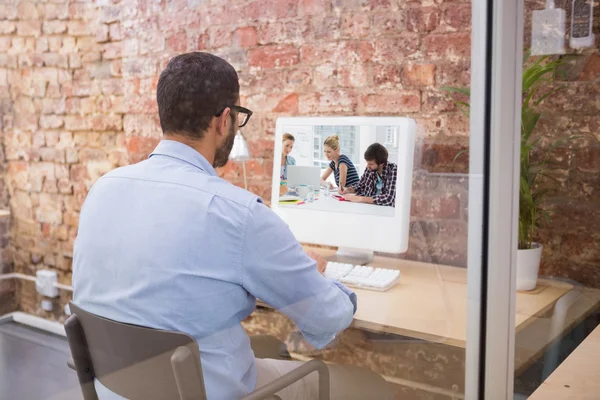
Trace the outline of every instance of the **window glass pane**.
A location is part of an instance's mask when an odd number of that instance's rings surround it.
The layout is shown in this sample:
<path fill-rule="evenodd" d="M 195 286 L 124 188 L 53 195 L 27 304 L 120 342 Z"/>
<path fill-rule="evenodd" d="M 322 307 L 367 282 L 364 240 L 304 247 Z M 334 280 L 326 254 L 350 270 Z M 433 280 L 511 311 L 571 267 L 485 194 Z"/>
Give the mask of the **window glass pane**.
<path fill-rule="evenodd" d="M 261 358 L 283 358 L 279 372 L 315 358 L 346 368 L 332 387 L 353 391 L 356 385 L 369 393 L 353 392 L 358 398 L 377 399 L 389 391 L 401 399 L 455 399 L 464 397 L 467 335 L 467 258 L 469 237 L 482 237 L 481 231 L 469 231 L 469 220 L 480 205 L 469 204 L 470 142 L 468 107 L 471 57 L 484 57 L 471 51 L 471 2 L 467 0 L 293 0 L 81 1 L 56 0 L 0 3 L 0 129 L 2 133 L 0 211 L 0 366 L 0 399 L 81 398 L 76 374 L 65 365 L 70 355 L 63 326 L 69 315 L 68 302 L 74 299 L 84 310 L 117 323 L 187 333 L 198 343 L 208 398 L 239 398 L 267 380 Z M 539 123 L 555 135 L 564 130 L 595 134 L 595 96 L 566 98 L 594 85 L 597 59 L 589 55 L 576 80 L 543 104 L 581 116 L 578 120 L 548 111 Z M 580 139 L 559 146 L 551 161 L 569 165 L 553 175 L 568 193 L 551 203 L 558 213 L 576 194 L 579 205 L 596 197 L 593 169 L 595 141 Z M 594 248 L 572 224 L 561 239 L 538 230 L 549 258 L 543 273 L 559 272 L 557 254 L 577 254 L 577 271 L 593 280 Z M 167 67 L 174 56 L 193 52 L 210 53 L 228 62 L 186 81 L 186 75 L 160 81 L 161 73 L 182 69 L 189 60 Z M 213 116 L 224 106 L 240 105 L 254 112 L 244 128 Z M 318 267 L 304 255 L 305 250 L 344 264 L 328 264 L 327 281 L 313 272 Z M 593 226 L 595 215 L 589 208 L 573 207 L 573 219 Z M 338 134 L 340 146 L 327 156 L 326 138 Z M 236 70 L 240 95 L 220 96 L 234 82 Z M 159 382 L 159 377 L 131 384 L 142 391 Z M 105 342 L 97 351 L 109 359 L 119 359 Z M 105 183 L 122 184 L 98 198 Z M 539 316 L 548 309 L 540 304 L 528 311 Z M 287 218 L 296 210 L 309 210 L 292 221 Z M 47 277 L 49 284 L 36 283 L 36 274 Z M 23 313 L 10 321 L 1 317 L 13 312 Z M 285 133 L 294 136 L 284 153 Z M 296 118 L 320 118 L 309 125 Z"/>
<path fill-rule="evenodd" d="M 527 142 L 532 148 L 522 148 L 521 177 L 530 176 L 536 183 L 521 188 L 521 210 L 518 221 L 525 229 L 520 235 L 517 281 L 517 320 L 526 320 L 525 328 L 517 332 L 515 352 L 515 398 L 547 399 L 551 397 L 562 398 L 569 396 L 576 398 L 594 397 L 591 387 L 581 383 L 593 378 L 588 374 L 598 369 L 599 362 L 591 350 L 598 344 L 598 307 L 600 303 L 600 280 L 598 275 L 600 240 L 595 233 L 599 222 L 598 169 L 600 162 L 600 134 L 598 97 L 600 77 L 598 45 L 589 33 L 598 34 L 598 5 L 587 1 L 557 2 L 553 15 L 564 15 L 567 29 L 558 33 L 559 45 L 554 49 L 540 48 L 539 42 L 547 31 L 536 21 L 543 12 L 544 3 L 525 2 L 525 51 L 533 50 L 534 54 L 550 53 L 541 63 L 546 72 L 536 65 L 542 56 L 530 56 L 523 65 L 524 76 L 534 76 L 524 88 L 524 98 L 535 89 L 535 103 L 523 104 L 523 113 L 540 117 L 524 128 L 523 134 L 531 135 Z M 526 307 L 530 297 L 544 298 L 547 305 L 540 313 L 533 313 Z M 531 196 L 537 200 L 532 204 L 525 203 L 526 196 Z M 590 23 L 593 13 L 597 17 Z M 529 215 L 535 215 L 533 222 Z"/>

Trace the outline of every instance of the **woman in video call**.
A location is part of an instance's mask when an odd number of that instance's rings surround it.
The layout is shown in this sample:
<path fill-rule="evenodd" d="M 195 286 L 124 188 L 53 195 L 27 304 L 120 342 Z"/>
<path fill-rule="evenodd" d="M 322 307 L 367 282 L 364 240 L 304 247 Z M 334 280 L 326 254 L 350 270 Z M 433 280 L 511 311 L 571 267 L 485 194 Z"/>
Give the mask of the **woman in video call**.
<path fill-rule="evenodd" d="M 333 171 L 340 194 L 345 189 L 356 185 L 360 181 L 356 168 L 349 158 L 340 152 L 339 135 L 334 135 L 327 138 L 324 142 L 324 152 L 328 160 L 331 161 L 328 168 L 323 174 L 321 178 L 321 184 L 332 186 L 332 185 L 326 181 Z"/>
<path fill-rule="evenodd" d="M 368 147 L 365 152 L 364 157 L 367 162 L 367 166 L 360 180 L 359 184 L 352 188 L 347 188 L 339 193 L 344 195 L 344 199 L 352 202 L 356 202 L 395 207 L 397 169 L 397 165 L 388 161 L 388 151 L 384 146 L 378 143 L 374 143 Z"/>
<path fill-rule="evenodd" d="M 282 147 L 281 170 L 281 175 L 280 177 L 282 181 L 287 181 L 287 167 L 290 165 L 296 165 L 296 161 L 293 157 L 289 155 L 292 151 L 295 143 L 295 137 L 288 133 L 284 133 L 282 140 Z"/>

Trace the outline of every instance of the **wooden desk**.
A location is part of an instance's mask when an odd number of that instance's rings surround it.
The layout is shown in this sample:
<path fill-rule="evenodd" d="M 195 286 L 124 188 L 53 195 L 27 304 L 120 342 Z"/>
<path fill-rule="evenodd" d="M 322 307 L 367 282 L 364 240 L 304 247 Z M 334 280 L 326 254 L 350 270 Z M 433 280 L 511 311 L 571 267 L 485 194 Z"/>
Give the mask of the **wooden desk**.
<path fill-rule="evenodd" d="M 353 323 L 354 327 L 377 332 L 386 332 L 464 348 L 466 344 L 467 316 L 467 270 L 463 268 L 437 265 L 384 257 L 375 257 L 370 266 L 401 270 L 401 280 L 397 285 L 385 292 L 372 291 L 356 289 L 358 300 L 358 307 Z M 572 285 L 548 280 L 540 280 L 536 289 L 530 293 L 517 293 L 516 316 L 515 316 L 517 332 L 525 327 L 552 307 L 559 298 L 572 289 Z M 306 247 L 325 256 L 333 255 L 334 250 Z"/>
<path fill-rule="evenodd" d="M 577 400 L 596 399 L 600 398 L 600 327 L 597 327 L 583 342 L 542 384 L 529 398 L 529 400 Z"/>

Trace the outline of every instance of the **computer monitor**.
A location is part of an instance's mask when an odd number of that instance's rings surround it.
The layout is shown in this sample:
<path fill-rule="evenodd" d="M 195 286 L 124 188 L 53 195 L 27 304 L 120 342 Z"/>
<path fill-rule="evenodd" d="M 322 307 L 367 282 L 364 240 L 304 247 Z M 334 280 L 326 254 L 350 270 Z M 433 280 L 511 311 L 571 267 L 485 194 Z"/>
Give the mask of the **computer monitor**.
<path fill-rule="evenodd" d="M 338 247 L 337 259 L 362 264 L 370 261 L 374 251 L 397 254 L 405 252 L 408 247 L 413 163 L 416 124 L 413 119 L 401 117 L 286 117 L 277 119 L 274 152 L 272 207 L 289 226 L 291 230 L 300 242 Z M 339 192 L 335 177 L 336 157 L 339 165 L 339 155 L 335 151 L 331 160 L 326 157 L 325 150 L 332 156 L 330 147 L 324 144 L 326 139 L 334 134 L 339 137 L 339 150 L 347 163 L 348 177 L 356 171 L 360 180 L 365 175 L 365 184 L 359 187 L 365 197 L 374 197 L 388 189 L 384 186 L 393 181 L 386 174 L 394 168 L 376 168 L 365 160 L 365 152 L 370 146 L 387 149 L 389 163 L 396 164 L 395 199 L 389 206 L 346 201 Z M 317 186 L 311 196 L 305 190 L 298 190 L 298 167 L 316 167 L 322 178 L 330 168 L 332 160 L 334 166 L 325 183 Z M 283 153 L 284 145 L 284 134 L 286 138 L 293 137 L 293 148 L 286 161 Z"/>
<path fill-rule="evenodd" d="M 317 166 L 307 166 L 291 165 L 287 167 L 287 187 L 296 187 L 300 185 L 312 186 L 316 188 L 320 186 L 321 169 Z"/>

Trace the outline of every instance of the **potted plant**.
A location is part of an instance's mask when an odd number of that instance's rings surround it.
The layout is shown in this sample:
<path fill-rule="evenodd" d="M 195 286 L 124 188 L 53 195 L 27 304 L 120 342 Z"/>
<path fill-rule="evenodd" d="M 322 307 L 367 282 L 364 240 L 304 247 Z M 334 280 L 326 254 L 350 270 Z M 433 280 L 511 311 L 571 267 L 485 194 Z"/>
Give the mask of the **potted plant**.
<path fill-rule="evenodd" d="M 552 60 L 547 57 L 542 57 L 528 65 L 529 53 L 524 56 L 524 68 L 522 80 L 522 108 L 520 168 L 519 209 L 519 222 L 517 264 L 517 290 L 522 291 L 534 290 L 536 286 L 543 247 L 534 241 L 535 229 L 544 221 L 549 221 L 549 213 L 541 207 L 544 197 L 553 189 L 540 182 L 544 179 L 556 180 L 546 173 L 552 168 L 549 157 L 556 148 L 572 140 L 574 136 L 558 139 L 546 146 L 541 147 L 541 137 L 535 137 L 533 133 L 542 114 L 536 109 L 542 102 L 561 88 L 553 88 L 548 83 L 552 82 L 558 67 L 563 63 L 562 59 Z M 448 91 L 453 95 L 468 99 L 470 95 L 469 89 L 447 87 L 442 89 Z M 468 100 L 454 98 L 457 107 L 468 115 L 469 105 Z M 455 159 L 461 155 L 464 151 L 457 154 Z"/>

